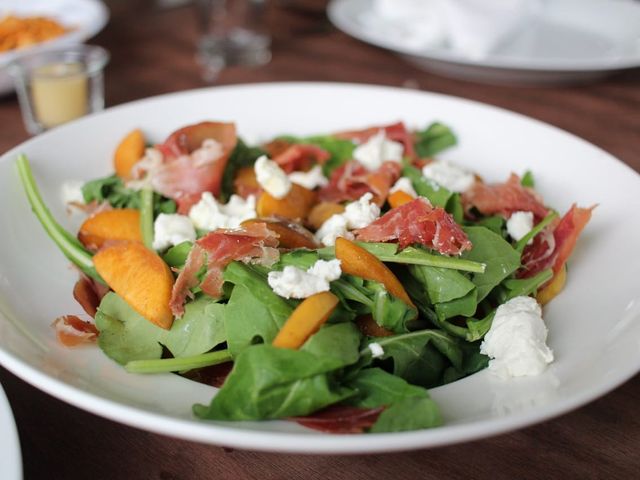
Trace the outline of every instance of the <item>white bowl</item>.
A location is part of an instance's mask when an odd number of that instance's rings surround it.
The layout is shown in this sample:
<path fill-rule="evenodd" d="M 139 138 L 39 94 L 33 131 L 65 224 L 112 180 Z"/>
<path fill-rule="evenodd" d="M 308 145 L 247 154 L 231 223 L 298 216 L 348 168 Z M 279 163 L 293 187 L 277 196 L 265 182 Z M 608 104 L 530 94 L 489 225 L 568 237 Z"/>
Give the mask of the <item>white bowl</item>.
<path fill-rule="evenodd" d="M 344 84 L 286 83 L 212 88 L 152 98 L 113 108 L 49 131 L 9 151 L 0 158 L 0 326 L 0 363 L 29 383 L 80 408 L 143 429 L 202 442 L 260 450 L 324 453 L 364 453 L 428 447 L 479 438 L 532 424 L 574 409 L 613 389 L 638 371 L 640 331 L 640 254 L 634 250 L 640 243 L 640 228 L 632 213 L 640 210 L 640 176 L 606 152 L 557 128 L 504 110 L 453 97 L 392 88 Z M 33 217 L 17 177 L 13 162 L 20 151 L 28 155 L 46 202 L 62 224 L 70 225 L 59 197 L 61 182 L 70 179 L 88 179 L 110 173 L 113 148 L 126 132 L 140 126 L 151 140 L 159 140 L 178 127 L 206 119 L 235 121 L 242 136 L 262 140 L 281 133 L 310 134 L 401 121 L 418 128 L 438 119 L 454 128 L 460 144 L 443 156 L 478 171 L 488 181 L 504 180 L 510 172 L 532 170 L 546 202 L 564 212 L 574 201 L 583 206 L 599 204 L 571 259 L 567 289 L 543 311 L 556 361 L 542 376 L 501 382 L 484 371 L 431 392 L 441 406 L 447 424 L 441 428 L 403 433 L 368 435 L 325 435 L 284 421 L 240 423 L 208 422 L 193 418 L 191 404 L 209 402 L 216 389 L 172 375 L 130 375 L 95 348 L 65 349 L 56 342 L 50 323 L 59 315 L 82 312 L 71 296 L 76 275 Z"/>
<path fill-rule="evenodd" d="M 13 91 L 13 82 L 5 68 L 13 59 L 20 55 L 36 51 L 82 43 L 97 34 L 106 25 L 109 15 L 108 8 L 99 0 L 3 0 L 0 6 L 0 18 L 9 14 L 20 16 L 33 16 L 40 15 L 52 18 L 68 28 L 72 28 L 73 30 L 55 39 L 23 49 L 0 53 L 0 95 L 6 94 Z"/>

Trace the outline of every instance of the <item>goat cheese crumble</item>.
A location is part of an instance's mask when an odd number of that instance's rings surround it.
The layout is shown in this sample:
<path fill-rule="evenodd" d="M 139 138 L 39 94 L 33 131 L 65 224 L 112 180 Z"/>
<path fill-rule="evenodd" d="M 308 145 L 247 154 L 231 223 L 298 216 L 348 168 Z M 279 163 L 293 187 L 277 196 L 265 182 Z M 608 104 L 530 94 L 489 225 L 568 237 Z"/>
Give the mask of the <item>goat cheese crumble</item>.
<path fill-rule="evenodd" d="M 215 230 L 219 228 L 238 228 L 243 221 L 256 217 L 256 201 L 255 196 L 250 195 L 245 199 L 235 194 L 231 196 L 227 204 L 220 204 L 216 199 L 211 192 L 204 192 L 199 202 L 191 207 L 189 213 L 189 217 L 193 224 L 197 229 L 209 231 Z"/>
<path fill-rule="evenodd" d="M 372 358 L 379 358 L 383 356 L 384 354 L 384 350 L 382 346 L 378 343 L 377 342 L 373 342 L 368 345 L 368 347 L 371 353 Z"/>
<path fill-rule="evenodd" d="M 322 167 L 319 165 L 315 165 L 312 169 L 306 172 L 297 171 L 289 174 L 288 176 L 291 182 L 302 186 L 310 190 L 320 187 L 326 186 L 329 182 L 322 172 Z"/>
<path fill-rule="evenodd" d="M 490 329 L 485 336 L 480 348 L 480 352 L 491 357 L 488 370 L 502 378 L 537 375 L 543 372 L 548 364 L 552 362 L 554 358 L 552 352 L 546 344 L 547 335 L 548 331 L 542 319 L 541 307 L 534 298 L 523 296 L 517 296 L 498 307 Z"/>
<path fill-rule="evenodd" d="M 315 234 L 316 240 L 327 246 L 333 246 L 337 237 L 343 237 L 350 240 L 354 238 L 349 229 L 364 228 L 374 221 L 380 216 L 380 209 L 376 204 L 371 202 L 373 196 L 369 191 L 358 200 L 347 205 L 343 213 L 333 215 L 326 221 L 321 226 Z"/>
<path fill-rule="evenodd" d="M 257 181 L 262 188 L 273 197 L 277 199 L 282 199 L 288 194 L 291 188 L 291 181 L 285 172 L 279 166 L 275 161 L 268 159 L 267 155 L 263 155 L 256 160 L 254 168 Z"/>
<path fill-rule="evenodd" d="M 513 212 L 506 223 L 507 231 L 508 233 L 514 240 L 519 241 L 532 230 L 534 217 L 532 212 L 522 211 Z"/>
<path fill-rule="evenodd" d="M 390 194 L 398 191 L 402 191 L 408 194 L 414 198 L 418 196 L 416 192 L 410 179 L 406 177 L 400 177 L 391 188 L 389 192 Z"/>
<path fill-rule="evenodd" d="M 61 196 L 64 204 L 66 205 L 75 203 L 76 204 L 84 205 L 85 203 L 84 197 L 82 193 L 82 189 L 84 182 L 77 180 L 69 180 L 71 181 L 64 182 L 61 188 Z"/>
<path fill-rule="evenodd" d="M 422 173 L 424 177 L 433 181 L 452 192 L 462 193 L 468 189 L 474 182 L 475 178 L 473 173 L 457 165 L 444 161 L 437 160 L 423 166 Z"/>
<path fill-rule="evenodd" d="M 376 170 L 386 161 L 390 161 L 401 162 L 404 149 L 403 144 L 387 139 L 384 130 L 380 130 L 379 132 L 372 136 L 365 142 L 356 147 L 353 153 L 353 158 L 370 171 Z"/>
<path fill-rule="evenodd" d="M 178 214 L 168 214 L 160 213 L 154 223 L 154 237 L 152 246 L 155 250 L 162 251 L 172 246 L 177 245 L 185 241 L 195 242 L 196 238 L 196 233 L 192 221 L 186 216 Z"/>
<path fill-rule="evenodd" d="M 299 268 L 292 266 L 285 266 L 282 271 L 272 271 L 268 273 L 268 283 L 275 293 L 285 298 L 306 298 L 314 294 L 330 290 L 329 282 L 336 280 L 341 276 L 340 260 L 336 260 L 327 261 L 319 260 L 313 265 L 305 271 Z"/>

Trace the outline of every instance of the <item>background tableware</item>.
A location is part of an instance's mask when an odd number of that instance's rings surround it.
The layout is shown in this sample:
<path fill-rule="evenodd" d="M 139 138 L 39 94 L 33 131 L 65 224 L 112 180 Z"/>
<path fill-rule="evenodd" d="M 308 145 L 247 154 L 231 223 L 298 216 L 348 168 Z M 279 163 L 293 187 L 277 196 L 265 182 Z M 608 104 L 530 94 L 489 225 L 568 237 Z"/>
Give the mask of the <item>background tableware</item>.
<path fill-rule="evenodd" d="M 51 41 L 18 51 L 12 51 L 0 54 L 0 95 L 13 91 L 13 83 L 5 68 L 7 64 L 23 53 L 50 48 L 81 43 L 97 34 L 104 27 L 108 20 L 109 14 L 108 10 L 100 0 L 3 0 L 0 4 L 0 17 L 10 14 L 21 16 L 41 15 L 53 18 L 60 23 L 72 30 L 66 34 Z"/>
<path fill-rule="evenodd" d="M 104 93 L 103 70 L 109 59 L 109 53 L 101 47 L 85 45 L 74 46 L 43 50 L 21 55 L 9 64 L 8 70 L 14 80 L 26 129 L 30 134 L 36 134 L 88 114 L 102 110 L 104 106 Z"/>
<path fill-rule="evenodd" d="M 640 67 L 640 43 L 637 38 L 640 27 L 640 3 L 630 0 L 557 0 L 544 3 L 535 20 L 529 23 L 519 33 L 481 57 L 469 56 L 438 42 L 429 48 L 403 41 L 402 24 L 393 23 L 393 19 L 378 18 L 374 25 L 369 20 L 374 0 L 332 0 L 328 7 L 328 15 L 333 24 L 346 33 L 360 40 L 395 52 L 420 68 L 446 76 L 490 83 L 525 84 L 545 85 L 593 81 L 620 70 Z"/>
<path fill-rule="evenodd" d="M 19 439 L 16 428 L 10 405 L 4 392 L 0 384 L 0 451 L 2 454 L 0 464 L 0 477 L 4 480 L 18 480 L 22 479 L 22 465 Z"/>
<path fill-rule="evenodd" d="M 435 446 L 494 435 L 545 420 L 584 404 L 614 388 L 637 372 L 640 366 L 637 348 L 640 337 L 640 294 L 636 285 L 640 270 L 640 255 L 632 246 L 640 244 L 640 228 L 627 214 L 640 208 L 640 197 L 628 194 L 640 189 L 640 176 L 606 152 L 559 129 L 504 110 L 453 97 L 392 88 L 344 84 L 278 83 L 206 89 L 148 99 L 117 107 L 45 133 L 6 153 L 0 160 L 0 224 L 8 226 L 7 234 L 0 237 L 0 364 L 45 391 L 85 410 L 151 431 L 204 442 L 261 450 L 325 453 L 369 453 Z M 404 120 L 414 128 L 437 119 L 453 127 L 461 143 L 444 157 L 480 172 L 487 181 L 505 180 L 510 171 L 521 172 L 531 168 L 546 202 L 564 212 L 574 201 L 583 206 L 600 203 L 572 258 L 566 291 L 545 309 L 550 345 L 557 359 L 543 376 L 501 383 L 485 371 L 430 392 L 443 408 L 446 424 L 443 428 L 394 434 L 330 436 L 311 432 L 289 422 L 211 423 L 194 420 L 190 405 L 209 401 L 215 389 L 172 375 L 141 376 L 128 374 L 96 348 L 66 349 L 57 344 L 50 323 L 58 315 L 81 312 L 70 295 L 76 275 L 33 217 L 17 179 L 13 163 L 18 152 L 25 152 L 32 161 L 35 176 L 54 215 L 69 226 L 59 194 L 61 184 L 70 178 L 87 179 L 110 173 L 113 148 L 126 132 L 135 127 L 143 128 L 148 138 L 159 141 L 179 126 L 211 117 L 211 105 L 215 105 L 215 118 L 236 121 L 241 136 L 260 140 L 284 133 L 311 134 Z M 284 109 L 282 105 L 302 105 L 314 114 L 303 118 Z"/>
<path fill-rule="evenodd" d="M 195 11 L 200 29 L 200 38 L 198 42 L 198 58 L 205 71 L 204 75 L 207 80 L 214 80 L 220 71 L 227 66 L 240 65 L 258 66 L 267 63 L 271 58 L 270 45 L 271 41 L 266 22 L 265 14 L 268 0 L 194 0 Z"/>

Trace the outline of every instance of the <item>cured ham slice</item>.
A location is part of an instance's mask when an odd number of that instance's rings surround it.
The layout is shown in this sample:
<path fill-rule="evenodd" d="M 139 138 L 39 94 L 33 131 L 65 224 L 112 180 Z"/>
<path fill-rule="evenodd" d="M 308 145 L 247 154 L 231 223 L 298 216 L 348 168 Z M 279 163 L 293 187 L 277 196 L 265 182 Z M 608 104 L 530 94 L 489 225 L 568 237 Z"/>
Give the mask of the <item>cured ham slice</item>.
<path fill-rule="evenodd" d="M 81 320 L 77 315 L 64 315 L 56 319 L 52 325 L 55 329 L 58 340 L 65 346 L 70 347 L 74 347 L 83 344 L 96 342 L 99 332 L 94 324 Z"/>
<path fill-rule="evenodd" d="M 308 171 L 315 163 L 324 164 L 330 158 L 330 154 L 325 150 L 314 145 L 302 144 L 292 144 L 280 153 L 271 158 L 287 173 L 291 173 L 295 171 Z"/>
<path fill-rule="evenodd" d="M 413 135 L 407 129 L 403 122 L 400 122 L 385 126 L 370 127 L 362 130 L 339 132 L 333 135 L 338 138 L 351 140 L 358 143 L 364 143 L 371 137 L 382 130 L 385 132 L 385 136 L 390 140 L 401 143 L 404 148 L 404 156 L 410 157 L 412 160 L 416 160 L 417 156 L 415 152 Z"/>
<path fill-rule="evenodd" d="M 361 164 L 353 160 L 334 170 L 327 186 L 322 188 L 319 192 L 319 196 L 322 201 L 337 203 L 345 201 L 356 201 L 366 193 L 371 192 L 374 196 L 374 201 L 379 207 L 384 203 L 391 187 L 401 176 L 401 167 L 399 163 L 390 161 L 384 162 L 378 170 L 370 172 Z"/>
<path fill-rule="evenodd" d="M 305 427 L 329 433 L 346 434 L 353 434 L 362 433 L 373 426 L 384 409 L 384 407 L 370 408 L 366 408 L 349 406 L 333 405 L 307 416 L 301 417 L 293 417 L 290 419 Z"/>
<path fill-rule="evenodd" d="M 266 224 L 261 222 L 255 222 L 238 229 L 219 229 L 211 232 L 197 241 L 190 252 L 184 267 L 174 284 L 170 305 L 173 314 L 180 317 L 184 312 L 184 302 L 190 294 L 190 289 L 199 284 L 203 292 L 210 296 L 217 297 L 221 296 L 223 280 L 222 275 L 224 267 L 234 260 L 270 265 L 279 259 L 277 235 L 267 228 Z M 203 281 L 199 282 L 198 273 L 205 264 L 207 269 Z"/>
<path fill-rule="evenodd" d="M 555 275 L 563 268 L 574 248 L 578 237 L 590 219 L 594 207 L 588 208 L 579 208 L 574 204 L 560 220 L 550 225 L 542 232 L 536 236 L 532 244 L 525 247 L 522 257 L 523 266 L 517 275 L 521 278 L 528 278 L 548 268 L 552 268 Z"/>
<path fill-rule="evenodd" d="M 482 182 L 476 182 L 462 194 L 462 200 L 466 213 L 474 207 L 484 215 L 490 215 L 499 214 L 508 219 L 513 212 L 520 211 L 532 212 L 538 220 L 544 218 L 548 212 L 539 196 L 531 189 L 522 186 L 518 175 L 512 174 L 506 182 L 499 184 L 489 185 Z"/>
<path fill-rule="evenodd" d="M 103 297 L 109 292 L 109 288 L 99 283 L 80 272 L 80 278 L 76 283 L 73 290 L 73 295 L 76 301 L 80 304 L 87 314 L 94 318 L 97 312 L 97 309 Z"/>
<path fill-rule="evenodd" d="M 237 138 L 235 125 L 231 123 L 209 122 L 204 122 L 182 128 L 171 134 L 163 144 L 156 146 L 164 155 L 163 163 L 152 172 L 151 183 L 153 190 L 177 201 L 179 213 L 187 214 L 192 205 L 199 201 L 201 194 L 208 191 L 217 196 L 220 192 L 223 173 L 230 155 L 237 143 Z"/>
<path fill-rule="evenodd" d="M 354 231 L 357 240 L 372 242 L 381 242 L 398 241 L 400 248 L 416 243 L 423 245 L 442 254 L 454 255 L 470 249 L 472 245 L 467 236 L 450 214 L 440 207 L 434 207 L 422 196 L 408 203 L 390 210 L 384 215 L 366 227 Z"/>

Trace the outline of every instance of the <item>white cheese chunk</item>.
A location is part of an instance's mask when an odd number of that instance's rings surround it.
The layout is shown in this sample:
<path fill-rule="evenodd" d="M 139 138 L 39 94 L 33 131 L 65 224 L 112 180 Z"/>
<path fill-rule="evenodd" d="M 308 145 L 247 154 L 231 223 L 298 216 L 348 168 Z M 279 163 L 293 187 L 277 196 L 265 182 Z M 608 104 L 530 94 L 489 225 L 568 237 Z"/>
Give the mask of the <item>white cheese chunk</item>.
<path fill-rule="evenodd" d="M 353 153 L 353 158 L 370 171 L 376 170 L 386 161 L 390 161 L 401 162 L 404 149 L 403 144 L 389 140 L 386 136 L 384 131 L 380 130 L 378 133 L 372 136 L 364 143 L 356 147 Z"/>
<path fill-rule="evenodd" d="M 268 275 L 268 283 L 275 293 L 285 298 L 306 298 L 317 293 L 328 291 L 330 287 L 329 282 L 336 280 L 341 276 L 340 260 L 336 260 L 327 261 L 319 260 L 306 271 L 293 266 L 287 266 L 281 271 L 271 271 Z"/>
<path fill-rule="evenodd" d="M 410 179 L 406 177 L 400 177 L 396 182 L 391 188 L 389 192 L 390 194 L 398 191 L 402 191 L 408 194 L 414 198 L 418 196 L 416 192 Z"/>
<path fill-rule="evenodd" d="M 344 212 L 340 214 L 334 214 L 326 221 L 322 225 L 315 235 L 316 240 L 327 246 L 333 246 L 337 237 L 343 237 L 350 240 L 355 237 L 348 231 L 351 229 L 363 228 L 367 226 L 379 217 L 380 213 L 380 209 L 376 204 L 371 202 L 373 195 L 369 192 L 362 196 L 359 200 L 348 204 Z"/>
<path fill-rule="evenodd" d="M 195 227 L 201 230 L 211 231 L 220 228 L 238 228 L 243 221 L 256 217 L 256 203 L 255 196 L 251 195 L 244 199 L 237 195 L 231 195 L 228 204 L 220 204 L 210 192 L 204 192 L 201 197 L 200 201 L 190 208 L 189 216 Z"/>
<path fill-rule="evenodd" d="M 192 222 L 187 216 L 176 214 L 159 214 L 154 223 L 154 232 L 153 249 L 161 251 L 185 241 L 195 241 L 196 237 L 195 229 Z"/>
<path fill-rule="evenodd" d="M 276 199 L 282 199 L 288 194 L 291 188 L 291 181 L 285 172 L 279 167 L 277 163 L 269 159 L 265 154 L 256 160 L 254 167 L 257 181 L 263 189 Z"/>
<path fill-rule="evenodd" d="M 449 162 L 437 160 L 425 165 L 422 170 L 423 176 L 433 181 L 452 192 L 456 192 L 460 193 L 465 191 L 474 183 L 475 179 L 474 174 L 463 168 Z"/>
<path fill-rule="evenodd" d="M 383 356 L 384 354 L 384 350 L 382 346 L 378 343 L 377 342 L 373 342 L 368 345 L 368 347 L 371 353 L 372 358 L 379 358 Z"/>
<path fill-rule="evenodd" d="M 537 375 L 543 372 L 548 364 L 553 361 L 553 353 L 546 344 L 547 330 L 542 318 L 541 307 L 534 298 L 523 296 L 514 298 L 499 306 L 497 310 L 490 329 L 485 336 L 480 348 L 480 352 L 491 357 L 489 364 L 489 371 L 503 378 Z"/>
<path fill-rule="evenodd" d="M 312 190 L 318 187 L 324 186 L 328 184 L 328 179 L 324 176 L 321 165 L 315 165 L 312 169 L 306 172 L 302 172 L 298 171 L 290 173 L 288 176 L 291 181 L 308 189 Z"/>
<path fill-rule="evenodd" d="M 515 240 L 518 241 L 528 234 L 533 227 L 534 216 L 532 212 L 522 211 L 519 211 L 512 213 L 506 223 L 507 231 L 510 236 Z"/>
<path fill-rule="evenodd" d="M 193 161 L 193 166 L 196 167 L 202 166 L 216 161 L 223 153 L 223 148 L 221 143 L 213 139 L 205 139 L 202 144 L 202 146 L 191 153 L 191 157 Z"/>
<path fill-rule="evenodd" d="M 63 203 L 67 205 L 70 204 L 77 204 L 84 205 L 85 203 L 84 197 L 82 193 L 82 187 L 84 184 L 84 182 L 75 180 L 71 180 L 63 183 L 61 189 L 61 195 Z"/>

